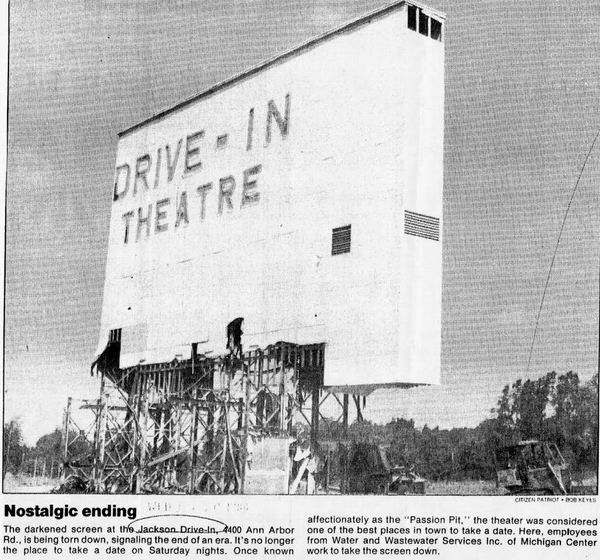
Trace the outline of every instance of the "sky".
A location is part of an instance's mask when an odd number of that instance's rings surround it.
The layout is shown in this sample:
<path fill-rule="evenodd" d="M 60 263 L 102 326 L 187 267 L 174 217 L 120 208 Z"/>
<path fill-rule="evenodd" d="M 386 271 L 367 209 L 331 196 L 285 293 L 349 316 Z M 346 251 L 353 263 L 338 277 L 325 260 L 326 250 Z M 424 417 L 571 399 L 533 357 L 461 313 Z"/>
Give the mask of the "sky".
<path fill-rule="evenodd" d="M 474 426 L 489 415 L 504 385 L 525 377 L 536 378 L 552 370 L 562 373 L 574 369 L 585 381 L 597 370 L 600 224 L 600 141 L 590 155 L 569 212 L 546 293 L 529 372 L 527 363 L 540 301 L 563 217 L 586 155 L 600 126 L 600 5 L 595 1 L 428 1 L 428 5 L 446 12 L 446 56 L 443 254 L 442 379 L 441 386 L 377 391 L 367 400 L 366 419 L 383 422 L 395 417 L 413 418 L 418 425 L 449 427 Z M 117 138 L 117 133 L 241 71 L 385 3 L 380 0 L 282 0 L 275 3 L 264 0 L 85 1 L 17 0 L 10 7 L 4 359 L 5 420 L 20 418 L 28 444 L 59 425 L 67 397 L 95 398 L 98 384 L 89 372 L 98 340 Z"/>

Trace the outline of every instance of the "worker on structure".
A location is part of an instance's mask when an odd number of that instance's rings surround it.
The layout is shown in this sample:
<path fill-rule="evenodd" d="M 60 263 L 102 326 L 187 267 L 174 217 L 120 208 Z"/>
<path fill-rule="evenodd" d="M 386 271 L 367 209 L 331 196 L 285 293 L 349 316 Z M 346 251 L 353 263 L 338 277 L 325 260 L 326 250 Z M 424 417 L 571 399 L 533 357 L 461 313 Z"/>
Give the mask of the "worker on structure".
<path fill-rule="evenodd" d="M 233 320 L 227 326 L 227 345 L 226 347 L 229 352 L 229 356 L 234 359 L 242 359 L 242 343 L 241 341 L 243 332 L 241 328 L 244 319 L 240 317 Z"/>

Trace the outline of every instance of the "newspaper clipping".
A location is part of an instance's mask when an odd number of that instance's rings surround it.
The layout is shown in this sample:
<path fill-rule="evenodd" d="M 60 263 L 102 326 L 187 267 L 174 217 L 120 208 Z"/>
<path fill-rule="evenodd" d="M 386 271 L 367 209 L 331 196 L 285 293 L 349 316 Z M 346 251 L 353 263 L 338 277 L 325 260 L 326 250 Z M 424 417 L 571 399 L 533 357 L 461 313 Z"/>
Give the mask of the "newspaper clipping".
<path fill-rule="evenodd" d="M 510 2 L 338 0 L 97 0 L 18 0 L 5 7 L 4 160 L 5 165 L 3 363 L 2 558 L 325 558 L 435 557 L 590 558 L 598 556 L 598 389 L 600 278 L 600 14 L 595 0 Z"/>

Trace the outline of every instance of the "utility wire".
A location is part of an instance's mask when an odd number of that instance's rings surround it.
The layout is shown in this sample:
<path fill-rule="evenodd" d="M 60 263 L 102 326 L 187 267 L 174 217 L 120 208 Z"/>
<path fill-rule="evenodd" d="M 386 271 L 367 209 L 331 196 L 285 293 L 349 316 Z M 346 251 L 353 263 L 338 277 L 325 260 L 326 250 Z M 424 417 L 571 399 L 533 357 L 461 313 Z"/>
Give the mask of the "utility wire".
<path fill-rule="evenodd" d="M 577 190 L 584 170 L 590 155 L 598 138 L 600 135 L 600 128 L 594 138 L 588 151 L 571 194 L 562 222 L 552 258 L 546 279 L 544 288 L 540 304 L 537 315 L 534 331 L 527 364 L 526 377 L 529 371 L 537 333 L 542 310 L 549 282 L 563 231 L 571 205 Z"/>

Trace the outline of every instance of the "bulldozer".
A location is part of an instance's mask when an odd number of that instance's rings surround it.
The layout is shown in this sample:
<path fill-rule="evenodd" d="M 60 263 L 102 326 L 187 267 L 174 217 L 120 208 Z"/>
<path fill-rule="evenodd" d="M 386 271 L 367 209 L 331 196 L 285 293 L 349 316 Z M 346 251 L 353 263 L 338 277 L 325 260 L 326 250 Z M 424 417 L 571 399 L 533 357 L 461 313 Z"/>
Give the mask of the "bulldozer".
<path fill-rule="evenodd" d="M 504 487 L 511 494 L 550 495 L 562 495 L 571 494 L 573 489 L 570 470 L 568 464 L 555 444 L 536 440 L 527 440 L 497 449 L 495 456 L 497 484 Z"/>
<path fill-rule="evenodd" d="M 380 445 L 369 443 L 360 443 L 354 442 L 350 448 L 349 461 L 349 493 L 398 495 L 413 494 L 426 494 L 426 480 L 417 474 L 413 467 L 401 465 L 392 465 L 388 456 L 389 445 Z"/>

